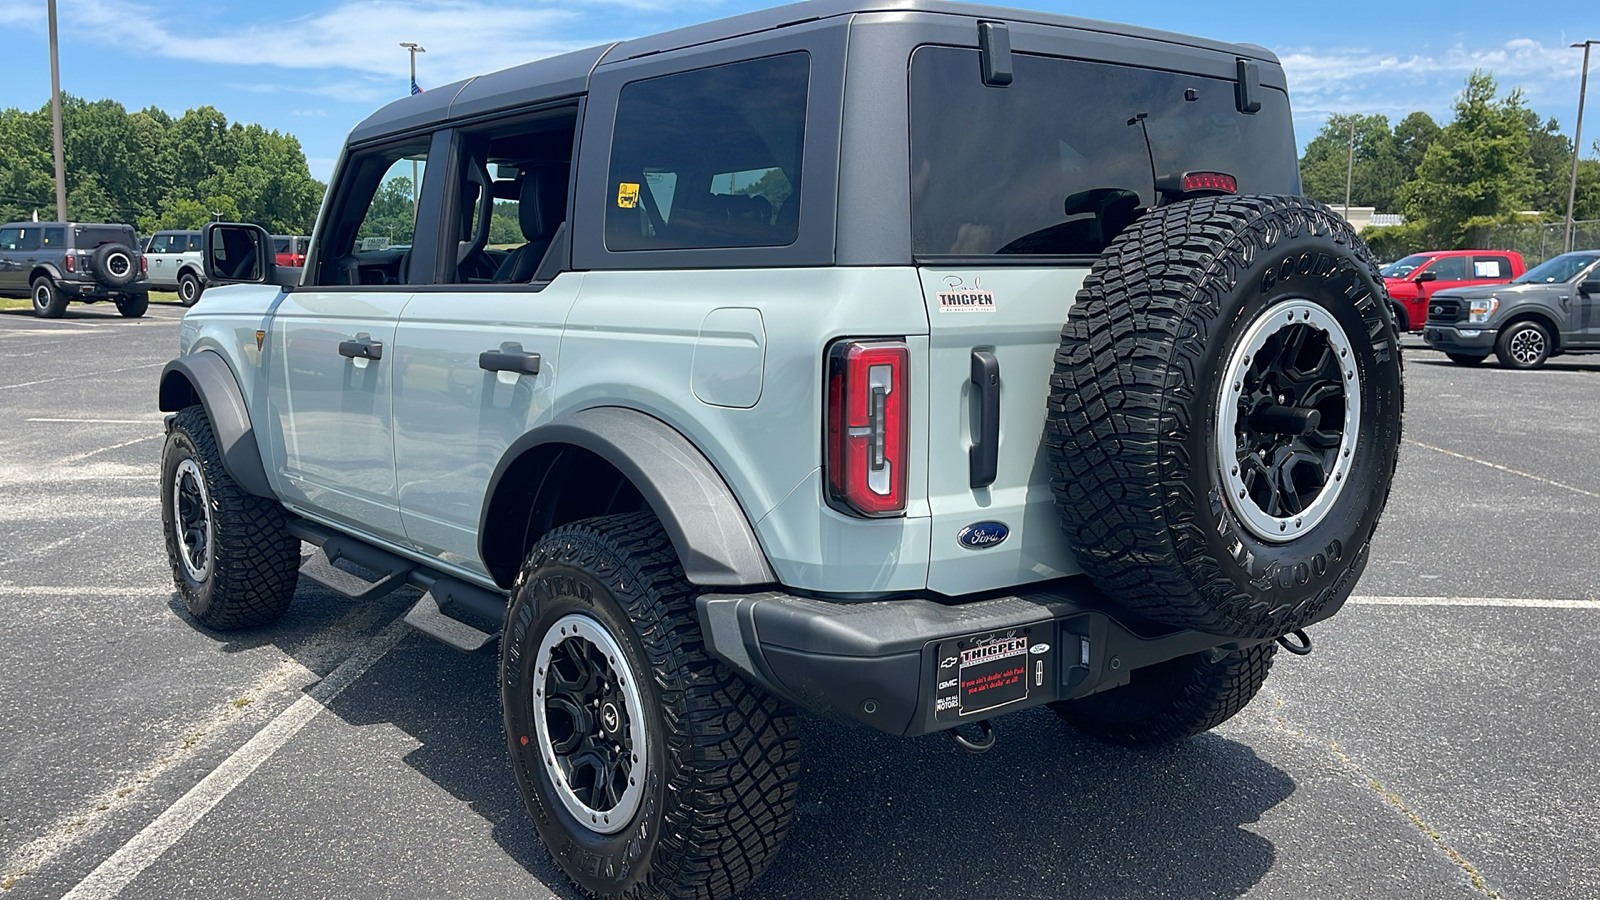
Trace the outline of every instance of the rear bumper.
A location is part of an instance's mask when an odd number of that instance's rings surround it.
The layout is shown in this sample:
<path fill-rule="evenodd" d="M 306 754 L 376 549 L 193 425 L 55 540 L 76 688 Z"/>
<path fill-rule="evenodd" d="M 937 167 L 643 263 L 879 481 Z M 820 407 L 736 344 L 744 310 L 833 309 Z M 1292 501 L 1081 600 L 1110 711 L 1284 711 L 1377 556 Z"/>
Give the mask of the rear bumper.
<path fill-rule="evenodd" d="M 1108 612 L 1105 599 L 1082 577 L 1055 582 L 1027 594 L 952 604 L 919 598 L 852 603 L 825 601 L 775 592 L 702 595 L 697 602 L 703 632 L 714 655 L 762 687 L 813 713 L 897 735 L 918 735 L 1126 684 L 1131 670 L 1207 649 L 1238 650 L 1264 641 L 1231 639 L 1189 631 L 1130 626 Z"/>
<path fill-rule="evenodd" d="M 1423 333 L 1425 342 L 1432 348 L 1450 353 L 1459 353 L 1473 355 L 1486 355 L 1493 350 L 1498 333 L 1497 328 L 1465 328 L 1458 325 L 1447 325 L 1430 323 L 1425 326 Z"/>
<path fill-rule="evenodd" d="M 67 296 L 75 298 L 104 300 L 129 294 L 147 293 L 151 286 L 148 278 L 140 277 L 121 287 L 115 288 L 106 286 L 94 281 L 64 280 L 57 280 L 58 289 Z"/>

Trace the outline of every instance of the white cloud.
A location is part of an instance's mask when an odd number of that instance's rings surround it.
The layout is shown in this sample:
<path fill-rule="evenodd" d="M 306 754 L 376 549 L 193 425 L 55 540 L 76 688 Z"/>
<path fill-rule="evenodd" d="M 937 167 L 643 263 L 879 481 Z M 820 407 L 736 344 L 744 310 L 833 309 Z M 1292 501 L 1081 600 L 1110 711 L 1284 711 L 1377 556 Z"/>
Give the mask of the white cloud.
<path fill-rule="evenodd" d="M 418 55 L 419 81 L 425 88 L 598 43 L 555 39 L 551 36 L 584 20 L 578 6 L 520 9 L 467 0 L 356 0 L 290 20 L 211 30 L 204 20 L 184 20 L 182 29 L 168 29 L 169 16 L 136 0 L 63 0 L 63 15 L 70 13 L 77 39 L 92 39 L 101 34 L 123 46 L 134 45 L 165 58 L 220 65 L 271 66 L 295 70 L 347 70 L 367 77 L 338 86 L 353 90 L 339 98 L 365 101 L 394 95 L 396 82 L 404 90 L 409 66 L 401 41 L 418 41 L 428 52 Z M 336 96 L 327 88 L 300 77 L 296 86 L 308 92 Z M 655 0 L 611 0 L 624 5 L 650 4 Z M 1 6 L 0 14 L 16 5 Z"/>

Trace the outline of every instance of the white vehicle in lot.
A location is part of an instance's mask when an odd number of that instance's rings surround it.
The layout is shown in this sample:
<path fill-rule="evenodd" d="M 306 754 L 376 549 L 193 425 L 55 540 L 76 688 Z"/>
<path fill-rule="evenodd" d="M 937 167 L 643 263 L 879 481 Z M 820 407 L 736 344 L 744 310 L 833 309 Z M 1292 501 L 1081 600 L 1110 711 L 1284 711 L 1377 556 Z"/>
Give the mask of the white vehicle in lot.
<path fill-rule="evenodd" d="M 148 260 L 151 289 L 173 291 L 177 293 L 183 306 L 188 307 L 196 303 L 207 286 L 202 263 L 201 243 L 202 234 L 199 230 L 158 231 L 150 240 L 145 254 Z"/>

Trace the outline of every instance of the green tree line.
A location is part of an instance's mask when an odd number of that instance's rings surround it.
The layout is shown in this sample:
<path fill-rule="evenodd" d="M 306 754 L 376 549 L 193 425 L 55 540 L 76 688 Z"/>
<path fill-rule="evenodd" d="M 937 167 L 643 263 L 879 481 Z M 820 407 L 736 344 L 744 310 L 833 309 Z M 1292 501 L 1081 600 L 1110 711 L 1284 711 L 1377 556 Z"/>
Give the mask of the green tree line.
<path fill-rule="evenodd" d="M 1545 121 L 1527 107 L 1520 88 L 1501 94 L 1491 74 L 1475 70 L 1454 102 L 1453 119 L 1442 127 L 1423 111 L 1413 112 L 1392 128 L 1386 115 L 1333 115 L 1308 145 L 1300 163 L 1305 194 L 1336 207 L 1344 204 L 1352 125 L 1354 129 L 1353 169 L 1350 180 L 1350 204 L 1405 215 L 1404 226 L 1366 229 L 1362 235 L 1381 259 L 1419 250 L 1480 247 L 1493 227 L 1530 221 L 1524 213 L 1536 213 L 1535 221 L 1560 222 L 1566 213 L 1574 147 L 1553 118 Z M 1575 219 L 1600 219 L 1600 160 L 1580 160 Z"/>
<path fill-rule="evenodd" d="M 176 118 L 155 107 L 131 113 L 114 100 L 88 101 L 68 95 L 62 105 L 68 216 L 74 221 L 132 223 L 142 235 L 165 228 L 196 228 L 213 219 L 256 222 L 274 233 L 309 234 L 326 186 L 311 177 L 298 138 L 254 124 L 232 123 L 211 105 L 193 109 Z M 28 219 L 35 210 L 43 220 L 56 218 L 51 116 L 48 104 L 36 111 L 0 110 L 0 221 Z"/>

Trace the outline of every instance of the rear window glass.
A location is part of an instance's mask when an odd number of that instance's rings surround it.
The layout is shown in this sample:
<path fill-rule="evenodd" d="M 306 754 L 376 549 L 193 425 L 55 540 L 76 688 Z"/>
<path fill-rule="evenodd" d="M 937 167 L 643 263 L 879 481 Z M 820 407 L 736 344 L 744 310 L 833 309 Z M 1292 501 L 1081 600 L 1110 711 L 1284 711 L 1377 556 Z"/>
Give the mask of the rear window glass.
<path fill-rule="evenodd" d="M 273 240 L 275 253 L 283 254 L 292 252 L 291 250 L 293 238 L 284 236 L 273 236 Z"/>
<path fill-rule="evenodd" d="M 1510 279 L 1511 275 L 1511 270 L 1509 258 L 1500 256 L 1481 257 L 1474 258 L 1474 277 L 1487 279 L 1496 278 Z"/>
<path fill-rule="evenodd" d="M 1000 88 L 983 85 L 978 50 L 925 46 L 914 54 L 910 74 L 913 250 L 918 257 L 1011 255 L 1094 256 L 1156 199 L 1155 179 L 1191 171 L 1222 172 L 1236 177 L 1239 193 L 1296 193 L 1299 186 L 1297 158 L 1286 94 L 1263 89 L 1261 111 L 1247 115 L 1237 111 L 1234 82 L 1200 76 L 1016 53 L 1013 84 Z"/>
<path fill-rule="evenodd" d="M 802 52 L 703 69 L 631 83 L 620 92 L 607 191 L 606 244 L 610 250 L 634 250 L 771 246 L 792 244 L 798 233 L 798 205 L 810 56 Z"/>
<path fill-rule="evenodd" d="M 91 249 L 106 243 L 116 242 L 134 246 L 136 242 L 131 228 L 121 228 L 101 226 L 77 226 L 75 233 L 77 249 Z"/>

